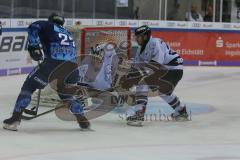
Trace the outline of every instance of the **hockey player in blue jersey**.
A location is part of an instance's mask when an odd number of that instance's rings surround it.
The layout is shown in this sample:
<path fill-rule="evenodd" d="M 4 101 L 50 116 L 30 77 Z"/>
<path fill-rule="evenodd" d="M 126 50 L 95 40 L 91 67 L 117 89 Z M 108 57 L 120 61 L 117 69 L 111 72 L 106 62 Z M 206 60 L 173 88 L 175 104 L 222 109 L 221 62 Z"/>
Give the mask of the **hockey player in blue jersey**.
<path fill-rule="evenodd" d="M 58 66 L 66 62 L 74 63 L 73 59 L 76 59 L 77 55 L 75 45 L 70 33 L 63 27 L 64 22 L 64 18 L 56 14 L 49 15 L 48 21 L 37 21 L 31 24 L 28 28 L 28 50 L 33 60 L 37 61 L 44 60 L 41 64 L 33 69 L 26 79 L 22 87 L 14 108 L 12 116 L 8 119 L 4 120 L 4 129 L 16 131 L 18 126 L 21 121 L 21 117 L 24 110 L 30 104 L 32 93 L 38 89 L 43 89 L 48 83 L 49 77 L 53 70 Z M 68 104 L 71 111 L 76 117 L 78 124 L 79 122 L 80 127 L 84 129 L 89 128 L 90 124 L 86 117 L 84 115 L 83 108 L 78 100 L 74 99 L 74 97 L 68 96 L 59 93 L 59 97 Z M 68 83 L 75 83 L 79 80 L 78 75 L 78 71 L 72 73 L 71 78 L 68 78 Z M 44 56 L 41 51 L 40 45 L 41 45 L 44 53 Z"/>

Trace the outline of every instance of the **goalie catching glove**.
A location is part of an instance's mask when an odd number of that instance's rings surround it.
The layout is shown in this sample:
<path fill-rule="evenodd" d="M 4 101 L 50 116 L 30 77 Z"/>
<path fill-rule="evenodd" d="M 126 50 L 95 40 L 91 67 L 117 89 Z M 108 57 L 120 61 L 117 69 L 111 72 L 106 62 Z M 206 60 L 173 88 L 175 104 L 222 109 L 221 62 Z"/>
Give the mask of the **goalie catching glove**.
<path fill-rule="evenodd" d="M 43 54 L 39 45 L 35 46 L 28 46 L 28 51 L 31 57 L 34 61 L 38 61 L 43 59 Z"/>

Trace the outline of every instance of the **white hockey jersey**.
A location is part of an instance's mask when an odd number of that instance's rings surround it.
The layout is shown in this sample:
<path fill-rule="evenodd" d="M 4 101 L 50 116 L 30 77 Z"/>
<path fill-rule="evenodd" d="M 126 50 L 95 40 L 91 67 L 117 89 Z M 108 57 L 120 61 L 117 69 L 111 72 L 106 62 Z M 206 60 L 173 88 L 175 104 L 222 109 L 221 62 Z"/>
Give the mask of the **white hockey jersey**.
<path fill-rule="evenodd" d="M 80 82 L 83 83 L 85 83 L 89 85 L 94 88 L 101 90 L 104 90 L 112 87 L 112 77 L 114 76 L 115 72 L 115 68 L 117 67 L 118 61 L 117 55 L 114 49 L 109 49 L 110 45 L 109 47 L 104 48 L 104 55 L 103 60 L 101 64 L 96 64 L 92 59 L 92 57 L 86 56 L 86 58 L 84 59 L 79 67 Z"/>
<path fill-rule="evenodd" d="M 135 61 L 136 62 L 143 62 L 147 63 L 151 61 L 152 60 L 159 63 L 163 65 L 170 70 L 179 69 L 183 69 L 183 59 L 174 51 L 162 40 L 158 38 L 153 38 L 151 37 L 149 41 L 145 47 L 145 49 L 142 49 L 140 46 L 136 54 Z"/>

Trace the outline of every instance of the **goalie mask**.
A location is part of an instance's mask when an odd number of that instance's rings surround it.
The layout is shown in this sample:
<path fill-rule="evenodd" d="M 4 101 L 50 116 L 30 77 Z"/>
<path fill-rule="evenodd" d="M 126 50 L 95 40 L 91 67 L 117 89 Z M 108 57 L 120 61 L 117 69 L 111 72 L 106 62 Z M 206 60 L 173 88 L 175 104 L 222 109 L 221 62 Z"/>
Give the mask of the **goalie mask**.
<path fill-rule="evenodd" d="M 106 44 L 100 44 L 102 45 L 97 44 L 93 47 L 91 47 L 90 56 L 91 54 L 94 58 L 95 59 L 101 61 L 103 60 L 104 56 L 104 51 L 105 53 L 104 48 Z"/>

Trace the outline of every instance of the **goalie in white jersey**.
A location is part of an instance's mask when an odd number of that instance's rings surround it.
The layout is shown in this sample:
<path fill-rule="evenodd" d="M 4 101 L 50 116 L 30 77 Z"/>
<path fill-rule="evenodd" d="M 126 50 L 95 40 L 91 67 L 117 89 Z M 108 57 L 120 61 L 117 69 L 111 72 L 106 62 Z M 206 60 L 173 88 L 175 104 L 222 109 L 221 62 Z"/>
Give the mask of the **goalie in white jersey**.
<path fill-rule="evenodd" d="M 151 35 L 151 31 L 148 26 L 144 25 L 136 29 L 135 32 L 136 40 L 140 47 L 136 54 L 135 63 L 146 63 L 148 64 L 153 63 L 158 64 L 166 69 L 166 73 L 160 79 L 159 86 L 161 82 L 167 82 L 173 86 L 171 90 L 167 91 L 163 91 L 161 85 L 158 89 L 160 97 L 170 105 L 175 111 L 172 115 L 171 115 L 173 119 L 178 120 L 188 120 L 188 114 L 186 110 L 186 105 L 182 104 L 177 96 L 173 94 L 173 90 L 181 79 L 183 75 L 183 60 L 176 52 L 172 51 L 168 45 L 162 40 L 158 38 L 153 38 Z M 128 110 L 127 114 L 127 118 L 128 124 L 132 124 L 132 122 L 143 121 L 147 103 L 148 101 L 148 95 L 149 85 L 153 85 L 151 83 L 146 85 L 139 85 L 136 87 L 137 95 L 136 102 L 136 106 Z M 158 73 L 152 75 L 156 77 Z"/>
<path fill-rule="evenodd" d="M 108 89 L 112 87 L 112 77 L 114 76 L 118 61 L 117 55 L 113 45 L 109 43 L 106 43 L 102 44 L 98 44 L 94 47 L 91 48 L 91 52 L 90 55 L 92 56 L 86 56 L 81 63 L 79 67 L 79 71 L 80 79 L 79 84 L 82 85 L 86 84 L 93 88 L 100 90 L 103 90 Z"/>

